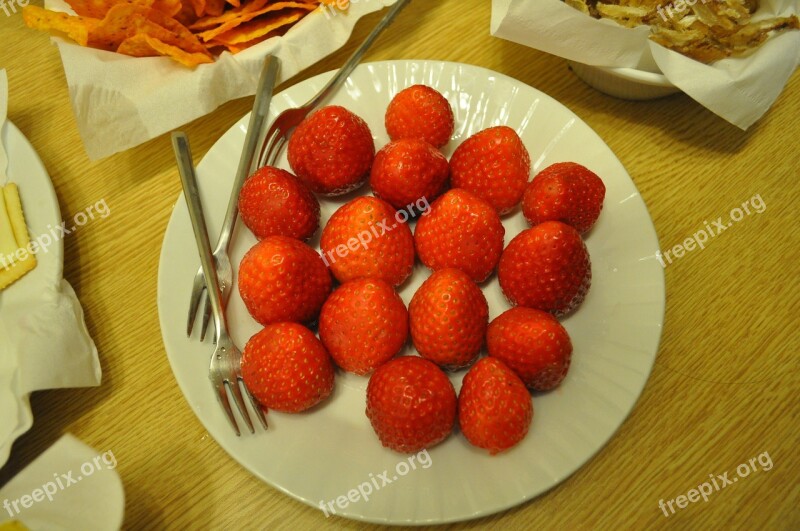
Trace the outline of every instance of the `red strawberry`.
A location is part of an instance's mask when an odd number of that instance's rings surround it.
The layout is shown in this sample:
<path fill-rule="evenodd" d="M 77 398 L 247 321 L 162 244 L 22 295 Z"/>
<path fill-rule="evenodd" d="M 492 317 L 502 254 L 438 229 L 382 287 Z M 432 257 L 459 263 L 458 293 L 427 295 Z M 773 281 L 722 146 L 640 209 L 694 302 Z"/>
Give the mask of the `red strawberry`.
<path fill-rule="evenodd" d="M 307 240 L 314 234 L 319 226 L 320 214 L 320 207 L 316 198 L 306 186 L 290 173 L 280 169 L 271 167 L 263 167 L 251 176 L 245 183 L 240 192 L 239 199 L 239 210 L 243 222 L 259 240 L 272 236 L 278 235 Z"/>
<path fill-rule="evenodd" d="M 422 285 L 414 295 L 409 306 L 409 312 L 412 340 L 420 355 L 445 368 L 456 369 L 470 364 L 478 355 L 484 343 L 488 319 L 488 304 L 482 292 L 466 273 L 452 268 L 435 271 Z"/>
<path fill-rule="evenodd" d="M 569 162 L 552 164 L 537 174 L 527 188 L 523 197 L 522 210 L 525 217 L 532 226 L 547 221 L 560 221 L 572 226 L 581 233 L 588 232 L 596 222 L 602 209 L 605 195 L 605 187 L 601 179 L 594 173 L 580 164 Z"/>
<path fill-rule="evenodd" d="M 449 176 L 449 166 L 446 158 L 435 148 L 423 140 L 415 139 L 402 139 L 390 143 L 378 152 L 371 170 L 370 184 L 376 196 L 382 198 L 397 209 L 403 209 L 423 198 L 430 202 L 440 195 Z"/>
<path fill-rule="evenodd" d="M 469 442 L 475 446 L 486 449 L 493 455 L 510 448 L 519 443 L 527 435 L 533 416 L 533 406 L 530 394 L 518 376 L 499 359 L 488 357 L 480 360 L 470 369 L 464 377 L 458 401 L 458 412 L 459 424 L 462 432 Z"/>
<path fill-rule="evenodd" d="M 549 313 L 529 308 L 519 307 L 506 311 L 490 323 L 487 333 L 487 344 L 489 355 L 501 360 L 513 370 L 529 388 L 539 391 L 545 391 L 557 387 L 565 377 L 570 365 L 572 346 L 568 333 L 558 320 Z"/>
<path fill-rule="evenodd" d="M 298 240 L 282 236 L 274 236 L 263 240 L 250 249 L 241 262 L 238 277 L 238 286 L 243 302 L 254 319 L 263 325 L 281 321 L 308 322 L 316 318 L 324 302 L 330 293 L 332 284 L 330 273 L 317 252 Z"/>
<path fill-rule="evenodd" d="M 423 139 L 438 149 L 448 143 L 454 132 L 454 117 L 452 109 L 446 98 L 440 93 L 434 89 L 423 85 L 415 85 L 405 89 L 396 95 L 391 102 L 386 112 L 385 123 L 389 137 L 393 140 L 408 138 Z"/>
<path fill-rule="evenodd" d="M 455 422 L 457 403 L 455 391 L 448 377 L 435 364 L 418 357 L 401 356 L 386 363 L 375 370 L 368 383 L 366 414 L 383 445 L 399 452 L 414 453 L 437 444 L 446 438 L 451 432 Z"/>
<path fill-rule="evenodd" d="M 246 386 L 257 400 L 266 408 L 289 413 L 297 413 L 308 409 L 318 404 L 330 395 L 334 386 L 334 368 L 330 357 L 322 344 L 311 331 L 296 323 L 276 323 L 268 326 L 249 340 L 244 349 L 241 362 L 242 376 Z"/>
<path fill-rule="evenodd" d="M 330 106 L 322 108 L 311 115 L 298 126 L 288 143 L 288 160 L 294 173 L 315 192 L 331 196 L 344 194 L 356 189 L 366 182 L 375 154 L 374 141 L 368 125 L 360 118 L 348 110 L 338 106 Z"/>
<path fill-rule="evenodd" d="M 332 294 L 325 303 L 321 311 L 319 330 L 320 338 L 337 364 L 346 371 L 362 375 L 367 374 L 396 355 L 405 345 L 408 335 L 408 313 L 402 300 L 389 284 L 379 279 L 359 279 L 345 283 Z"/>
<path fill-rule="evenodd" d="M 345 204 L 335 212 L 322 232 L 321 245 L 324 261 L 331 269 L 335 277 L 342 283 L 359 278 L 380 278 L 395 286 L 402 284 L 412 273 L 414 261 L 413 237 L 407 224 L 399 220 L 399 213 L 390 205 L 384 201 L 375 197 L 361 196 Z"/>
<path fill-rule="evenodd" d="M 517 206 L 521 200 L 530 175 L 530 157 L 521 139 L 514 130 L 506 126 L 497 126 L 482 131 L 469 138 L 457 148 L 451 159 L 451 180 L 453 188 L 464 188 L 491 204 L 501 215 L 510 211 Z"/>
<path fill-rule="evenodd" d="M 454 189 L 447 192 L 432 205 L 430 211 L 418 220 L 414 236 L 416 248 L 421 261 L 428 267 L 434 271 L 449 267 L 458 268 L 465 272 L 476 282 L 483 282 L 492 272 L 497 265 L 503 250 L 505 231 L 498 214 L 489 204 L 463 189 Z"/>
<path fill-rule="evenodd" d="M 557 221 L 549 221 L 524 231 L 514 238 L 503 253 L 498 268 L 498 275 L 501 289 L 512 304 L 548 311 L 557 316 L 565 315 L 581 304 L 591 285 L 591 267 L 589 254 L 580 235 L 574 228 Z"/>

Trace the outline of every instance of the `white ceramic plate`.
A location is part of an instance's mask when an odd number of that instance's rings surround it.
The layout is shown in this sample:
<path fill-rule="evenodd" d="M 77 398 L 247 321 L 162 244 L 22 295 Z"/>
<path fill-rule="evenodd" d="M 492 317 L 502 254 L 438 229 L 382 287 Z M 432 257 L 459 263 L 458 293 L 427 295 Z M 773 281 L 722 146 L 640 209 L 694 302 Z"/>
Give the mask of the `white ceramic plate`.
<path fill-rule="evenodd" d="M 607 187 L 605 210 L 586 241 L 593 261 L 593 287 L 581 309 L 563 322 L 575 343 L 571 371 L 559 390 L 534 397 L 535 417 L 528 437 L 512 451 L 493 457 L 470 446 L 459 432 L 429 451 L 430 465 L 408 470 L 406 457 L 381 447 L 364 413 L 366 378 L 339 373 L 333 397 L 311 413 L 293 416 L 270 412 L 270 432 L 236 438 L 212 392 L 206 373 L 213 346 L 185 338 L 185 321 L 192 280 L 199 264 L 184 200 L 179 198 L 165 235 L 159 269 L 158 304 L 166 352 L 180 388 L 205 428 L 233 458 L 270 485 L 313 506 L 339 498 L 342 506 L 332 506 L 340 516 L 380 523 L 421 524 L 461 521 L 501 511 L 535 497 L 564 480 L 603 447 L 631 411 L 652 369 L 661 333 L 665 299 L 663 270 L 655 257 L 659 246 L 647 209 L 629 175 L 605 143 L 573 113 L 547 95 L 506 76 L 476 67 L 443 62 L 395 61 L 361 65 L 330 103 L 343 105 L 367 120 L 379 148 L 388 141 L 383 124 L 384 111 L 398 90 L 422 82 L 442 91 L 456 110 L 457 132 L 445 154 L 474 132 L 500 123 L 517 129 L 530 152 L 535 172 L 556 161 L 577 161 L 601 175 Z M 197 169 L 212 236 L 218 234 L 249 117 L 244 117 L 213 146 Z M 318 91 L 332 74 L 324 74 L 299 84 L 276 96 L 272 108 L 273 116 L 290 106 L 302 104 Z M 241 346 L 259 329 L 235 292 L 228 311 L 234 339 Z M 495 277 L 484 285 L 492 319 L 508 308 Z M 232 257 L 237 264 L 256 239 L 244 228 L 235 235 Z M 400 294 L 407 304 L 428 273 L 419 263 L 413 277 L 404 286 Z M 520 212 L 505 218 L 506 243 L 527 226 Z M 376 478 L 370 500 L 347 501 L 348 492 Z M 323 222 L 349 198 L 322 201 Z M 451 376 L 459 390 L 463 371 Z M 391 484 L 376 479 L 386 471 Z"/>
<path fill-rule="evenodd" d="M 62 222 L 57 198 L 47 171 L 31 145 L 13 123 L 6 121 L 2 128 L 2 141 L 9 159 L 7 171 L 8 181 L 17 183 L 29 232 L 34 236 L 45 233 Z M 12 442 L 31 427 L 33 418 L 27 396 L 17 397 L 9 391 L 15 368 L 9 365 L 9 360 L 4 360 L 0 365 L 0 407 L 3 412 L 0 428 L 0 466 L 6 462 Z M 37 267 L 0 294 L 0 315 L 8 304 L 33 298 L 41 291 L 41 287 L 56 282 L 62 277 L 63 261 L 63 242 L 56 238 L 47 252 L 37 253 Z"/>

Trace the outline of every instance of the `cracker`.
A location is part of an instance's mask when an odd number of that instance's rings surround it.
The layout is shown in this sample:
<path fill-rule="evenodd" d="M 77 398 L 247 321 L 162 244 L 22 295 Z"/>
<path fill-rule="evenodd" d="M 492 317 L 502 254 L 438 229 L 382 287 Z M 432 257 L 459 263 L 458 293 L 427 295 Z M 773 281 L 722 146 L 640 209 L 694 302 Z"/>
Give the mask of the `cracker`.
<path fill-rule="evenodd" d="M 19 249 L 24 249 L 23 257 L 21 261 L 17 255 L 2 257 L 2 263 L 0 263 L 0 290 L 4 289 L 21 278 L 36 267 L 37 263 L 35 255 L 28 252 L 27 249 L 30 243 L 30 239 L 25 221 L 17 185 L 11 182 L 2 189 L 6 210 L 13 234 Z M 1 224 L 6 220 L 0 220 Z"/>

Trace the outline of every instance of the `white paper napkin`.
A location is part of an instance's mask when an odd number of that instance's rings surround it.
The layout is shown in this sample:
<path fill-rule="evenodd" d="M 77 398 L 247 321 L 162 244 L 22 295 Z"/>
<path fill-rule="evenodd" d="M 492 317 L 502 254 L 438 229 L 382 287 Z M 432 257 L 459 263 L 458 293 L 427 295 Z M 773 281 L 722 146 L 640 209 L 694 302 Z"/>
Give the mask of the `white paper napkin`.
<path fill-rule="evenodd" d="M 76 387 L 98 386 L 101 380 L 101 370 L 96 347 L 87 330 L 81 306 L 72 287 L 62 278 L 63 258 L 59 248 L 47 250 L 50 255 L 39 255 L 36 269 L 0 293 L 0 467 L 6 462 L 14 440 L 31 427 L 33 419 L 29 401 L 29 394 L 36 390 Z M 8 96 L 6 89 L 0 91 L 0 107 L 5 108 Z M 43 222 L 32 211 L 27 221 Z M 5 79 L 4 72 L 0 72 L 0 90 L 6 87 L 2 83 Z M 7 179 L 3 171 L 0 185 L 4 185 Z M 42 232 L 45 227 L 34 227 Z"/>
<path fill-rule="evenodd" d="M 29 395 L 34 391 L 48 389 L 86 387 L 100 385 L 101 371 L 97 350 L 86 328 L 82 308 L 71 286 L 63 279 L 58 283 L 46 286 L 35 299 L 9 304 L 4 298 L 0 315 L 0 410 L 3 414 L 0 424 L 0 465 L 6 463 L 13 441 L 31 427 L 33 418 L 29 403 Z"/>
<path fill-rule="evenodd" d="M 108 531 L 120 529 L 124 514 L 124 492 L 122 482 L 116 470 L 117 461 L 112 447 L 99 452 L 69 434 L 64 436 L 4 486 L 0 491 L 0 522 L 14 519 L 21 522 L 33 531 L 46 530 L 61 530 Z"/>
<path fill-rule="evenodd" d="M 646 27 L 625 28 L 609 20 L 597 20 L 566 5 L 560 0 L 493 0 L 491 30 L 494 35 L 581 63 L 598 66 L 627 67 L 663 72 L 669 81 L 716 114 L 742 129 L 747 129 L 769 109 L 800 62 L 800 31 L 787 31 L 774 36 L 754 52 L 745 57 L 724 59 L 707 66 L 657 44 L 647 38 L 650 30 Z M 798 0 L 762 0 L 754 20 L 771 17 L 798 14 Z"/>
<path fill-rule="evenodd" d="M 327 16 L 319 9 L 304 18 L 283 37 L 270 39 L 234 55 L 225 51 L 216 62 L 188 69 L 165 57 L 133 58 L 114 53 L 82 47 L 59 38 L 53 38 L 60 50 L 75 116 L 88 156 L 92 159 L 98 159 L 135 146 L 211 112 L 225 102 L 254 94 L 264 57 L 270 53 L 281 59 L 279 82 L 285 81 L 336 50 L 346 43 L 358 18 L 392 4 L 396 0 L 362 0 L 351 4 L 347 11 L 330 9 Z M 58 11 L 73 12 L 63 0 L 45 0 L 45 7 Z"/>

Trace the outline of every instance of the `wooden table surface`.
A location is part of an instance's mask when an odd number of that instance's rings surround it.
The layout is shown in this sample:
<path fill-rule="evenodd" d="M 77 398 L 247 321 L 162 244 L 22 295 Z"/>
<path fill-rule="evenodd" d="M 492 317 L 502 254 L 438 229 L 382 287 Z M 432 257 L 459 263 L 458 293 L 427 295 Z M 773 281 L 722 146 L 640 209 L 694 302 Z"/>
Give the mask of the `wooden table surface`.
<path fill-rule="evenodd" d="M 510 511 L 453 527 L 460 528 L 713 528 L 800 529 L 800 411 L 798 393 L 800 238 L 796 229 L 800 191 L 800 74 L 795 74 L 768 114 L 746 133 L 730 125 L 682 94 L 650 102 L 623 101 L 600 94 L 577 79 L 562 59 L 489 36 L 490 1 L 447 0 L 435 3 L 414 2 L 368 54 L 367 60 L 404 59 L 448 60 L 486 67 L 516 78 L 558 99 L 598 132 L 627 168 L 648 206 L 664 251 L 679 244 L 710 222 L 759 194 L 767 209 L 747 216 L 701 249 L 689 252 L 666 267 L 667 305 L 662 341 L 654 369 L 636 407 L 613 439 L 590 462 L 553 490 Z M 35 426 L 18 440 L 0 476 L 1 485 L 68 431 L 100 451 L 113 450 L 126 491 L 125 528 L 367 529 L 371 526 L 324 515 L 260 482 L 229 457 L 203 429 L 175 383 L 163 350 L 156 304 L 156 280 L 161 239 L 181 188 L 167 135 L 99 162 L 89 162 L 80 142 L 58 53 L 46 35 L 24 28 L 20 15 L 0 16 L 3 39 L 0 62 L 10 78 L 9 117 L 35 146 L 50 173 L 65 219 L 104 198 L 112 212 L 108 218 L 91 222 L 65 239 L 65 276 L 79 295 L 102 360 L 103 382 L 99 388 L 38 392 L 32 396 Z M 766 452 L 774 465 L 666 517 L 657 504 L 686 493 L 713 474 L 722 475 Z M 252 106 L 252 97 L 230 103 L 185 127 L 198 160 Z M 348 45 L 291 82 L 338 67 L 378 20 L 377 14 L 362 19 Z M 223 473 L 211 473 L 210 462 L 220 462 Z"/>

